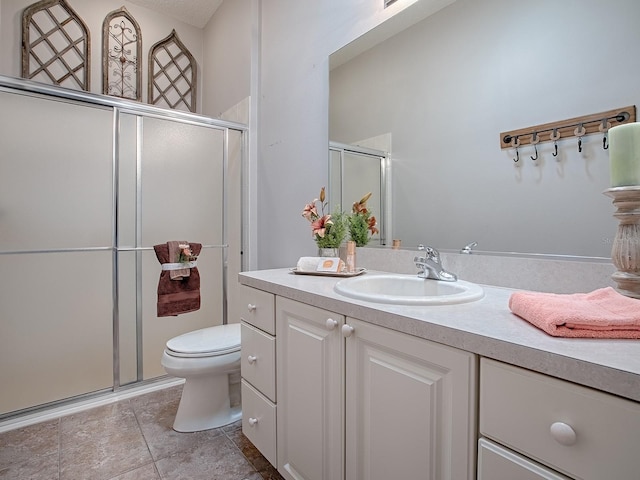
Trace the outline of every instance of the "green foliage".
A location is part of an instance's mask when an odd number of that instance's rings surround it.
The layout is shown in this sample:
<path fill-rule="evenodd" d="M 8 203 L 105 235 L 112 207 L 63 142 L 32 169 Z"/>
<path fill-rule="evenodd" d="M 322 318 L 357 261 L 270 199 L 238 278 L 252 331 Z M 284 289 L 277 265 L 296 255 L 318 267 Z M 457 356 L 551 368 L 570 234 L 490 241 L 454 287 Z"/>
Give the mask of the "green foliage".
<path fill-rule="evenodd" d="M 348 229 L 351 240 L 355 241 L 357 247 L 361 247 L 366 246 L 369 241 L 369 234 L 368 215 L 358 214 L 354 213 L 348 217 Z"/>
<path fill-rule="evenodd" d="M 323 238 L 316 234 L 315 238 L 318 248 L 339 248 L 346 236 L 347 231 L 345 215 L 337 205 L 334 212 L 331 216 L 331 220 L 332 224 L 326 226 L 326 230 Z"/>

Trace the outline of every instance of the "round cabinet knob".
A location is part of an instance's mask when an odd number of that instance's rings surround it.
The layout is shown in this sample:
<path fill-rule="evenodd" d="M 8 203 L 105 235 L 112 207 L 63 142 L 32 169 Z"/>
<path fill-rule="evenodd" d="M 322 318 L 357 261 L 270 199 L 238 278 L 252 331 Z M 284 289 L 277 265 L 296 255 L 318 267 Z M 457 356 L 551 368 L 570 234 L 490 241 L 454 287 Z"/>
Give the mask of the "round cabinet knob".
<path fill-rule="evenodd" d="M 248 421 L 249 425 L 249 426 L 253 427 L 254 426 L 258 423 L 258 419 L 253 417 L 250 417 Z"/>
<path fill-rule="evenodd" d="M 248 303 L 247 308 L 249 312 L 254 312 L 256 309 L 257 308 L 255 304 L 249 304 Z"/>
<path fill-rule="evenodd" d="M 252 355 L 249 355 L 247 358 L 247 360 L 249 364 L 253 364 L 257 361 L 257 357 Z"/>
<path fill-rule="evenodd" d="M 346 324 L 342 326 L 342 334 L 344 338 L 349 337 L 353 334 L 354 330 L 355 329 L 351 326 L 347 324 Z"/>
<path fill-rule="evenodd" d="M 328 330 L 332 330 L 336 328 L 339 322 L 331 318 L 328 318 L 326 321 L 326 327 Z"/>
<path fill-rule="evenodd" d="M 561 422 L 556 422 L 551 425 L 550 430 L 551 435 L 556 441 L 562 445 L 569 446 L 576 444 L 577 437 L 576 433 L 571 426 L 565 423 Z"/>

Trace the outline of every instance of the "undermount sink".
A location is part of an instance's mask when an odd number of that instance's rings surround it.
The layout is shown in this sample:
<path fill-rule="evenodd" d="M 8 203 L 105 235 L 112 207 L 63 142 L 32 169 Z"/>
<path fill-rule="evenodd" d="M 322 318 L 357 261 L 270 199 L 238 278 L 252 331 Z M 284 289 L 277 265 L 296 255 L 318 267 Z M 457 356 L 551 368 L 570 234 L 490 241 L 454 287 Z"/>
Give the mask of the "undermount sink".
<path fill-rule="evenodd" d="M 444 305 L 464 303 L 478 300 L 484 296 L 484 290 L 478 285 L 460 280 L 453 282 L 421 278 L 415 275 L 387 274 L 364 274 L 364 275 L 341 280 L 335 284 L 334 289 L 337 293 L 348 297 L 372 302 L 399 305 Z"/>

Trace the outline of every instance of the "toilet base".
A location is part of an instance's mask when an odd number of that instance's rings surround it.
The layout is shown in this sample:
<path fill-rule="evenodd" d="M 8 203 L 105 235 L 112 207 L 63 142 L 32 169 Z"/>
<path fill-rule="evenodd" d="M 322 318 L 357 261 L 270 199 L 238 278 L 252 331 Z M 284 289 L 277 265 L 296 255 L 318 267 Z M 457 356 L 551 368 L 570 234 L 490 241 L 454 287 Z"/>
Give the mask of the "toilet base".
<path fill-rule="evenodd" d="M 182 395 L 173 425 L 175 431 L 187 433 L 221 427 L 242 419 L 241 405 L 231 406 L 230 402 L 229 385 L 229 375 L 222 374 L 213 377 L 204 375 L 187 378 L 184 385 Z"/>

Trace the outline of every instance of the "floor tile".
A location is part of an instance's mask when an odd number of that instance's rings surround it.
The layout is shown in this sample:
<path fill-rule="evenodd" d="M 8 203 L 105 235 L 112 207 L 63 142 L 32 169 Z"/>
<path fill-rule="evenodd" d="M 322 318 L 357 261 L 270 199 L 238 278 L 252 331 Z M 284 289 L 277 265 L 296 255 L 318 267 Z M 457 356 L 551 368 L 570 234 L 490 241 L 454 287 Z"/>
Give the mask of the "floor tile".
<path fill-rule="evenodd" d="M 140 430 L 128 428 L 100 438 L 97 433 L 91 440 L 68 445 L 60 451 L 60 480 L 105 480 L 152 462 L 152 458 Z M 115 429 L 111 426 L 110 431 Z"/>
<path fill-rule="evenodd" d="M 251 475 L 256 471 L 242 455 L 234 444 L 225 435 L 220 435 L 192 449 L 180 452 L 157 461 L 156 465 L 163 480 L 241 480 Z"/>
<path fill-rule="evenodd" d="M 127 400 L 99 407 L 60 418 L 60 446 L 63 450 L 69 446 L 76 446 L 80 443 L 95 441 L 113 434 L 131 430 L 139 431 L 139 427 L 133 411 Z"/>
<path fill-rule="evenodd" d="M 0 467 L 0 480 L 57 480 L 59 477 L 59 465 L 58 452 L 55 453 L 35 455 L 33 457 L 14 462 L 4 467 Z"/>
<path fill-rule="evenodd" d="M 109 480 L 160 480 L 160 477 L 154 464 L 152 463 L 130 471 L 118 476 Z"/>
<path fill-rule="evenodd" d="M 6 432 L 0 434 L 0 469 L 12 464 L 26 460 L 38 455 L 47 455 L 58 451 L 59 419 L 49 421 Z"/>

